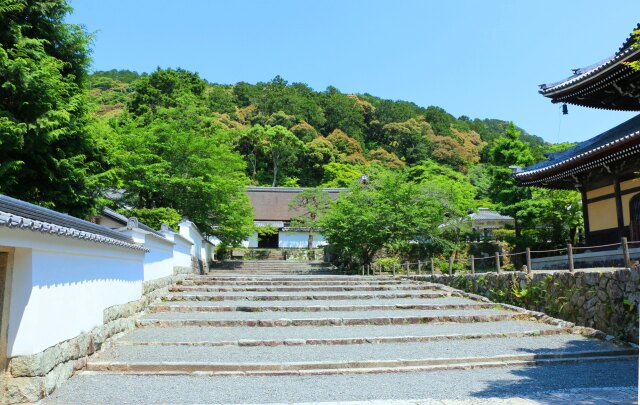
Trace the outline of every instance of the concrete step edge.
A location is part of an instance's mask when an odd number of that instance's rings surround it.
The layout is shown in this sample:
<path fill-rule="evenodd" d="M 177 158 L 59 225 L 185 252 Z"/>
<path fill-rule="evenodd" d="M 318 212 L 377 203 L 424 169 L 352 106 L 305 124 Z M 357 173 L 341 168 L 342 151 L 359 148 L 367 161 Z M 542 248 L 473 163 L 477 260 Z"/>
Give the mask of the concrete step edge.
<path fill-rule="evenodd" d="M 380 295 L 374 294 L 360 294 L 356 295 L 352 294 L 324 295 L 255 295 L 251 296 L 245 295 L 226 295 L 184 294 L 177 295 L 175 294 L 170 294 L 164 297 L 163 301 L 254 301 L 288 301 L 307 300 L 311 301 L 332 300 L 355 300 L 378 299 L 426 298 L 433 298 L 453 296 L 462 296 L 462 294 L 447 292 L 438 293 L 434 292 L 428 293 L 417 293 L 413 294 L 409 293 L 389 294 Z"/>
<path fill-rule="evenodd" d="M 403 304 L 381 305 L 354 305 L 338 306 L 334 305 L 328 306 L 317 305 L 309 306 L 228 306 L 182 305 L 177 301 L 179 303 L 173 304 L 162 303 L 150 305 L 150 313 L 171 312 L 187 313 L 194 312 L 322 312 L 345 311 L 398 310 L 396 311 L 408 310 L 473 310 L 482 309 L 503 308 L 500 304 L 486 303 L 460 304 Z"/>
<path fill-rule="evenodd" d="M 590 351 L 567 353 L 551 353 L 507 355 L 484 357 L 440 358 L 430 359 L 390 360 L 335 361 L 317 362 L 259 363 L 218 363 L 196 362 L 136 362 L 114 361 L 88 361 L 86 367 L 87 371 L 105 371 L 129 373 L 158 373 L 167 372 L 188 373 L 203 372 L 207 373 L 232 372 L 297 372 L 319 370 L 383 369 L 392 370 L 399 368 L 407 368 L 438 366 L 445 370 L 457 365 L 479 366 L 485 364 L 493 364 L 506 366 L 528 364 L 548 364 L 560 361 L 571 362 L 587 362 L 621 360 L 638 361 L 637 351 L 629 349 L 606 351 Z"/>
<path fill-rule="evenodd" d="M 204 285 L 194 286 L 181 285 L 169 287 L 169 291 L 174 292 L 314 292 L 340 292 L 363 291 L 428 291 L 442 291 L 437 286 L 406 285 L 388 286 L 284 286 L 262 287 L 249 287 L 221 286 L 202 286 Z"/>
<path fill-rule="evenodd" d="M 513 313 L 511 314 L 481 315 L 413 316 L 399 317 L 345 318 L 320 318 L 298 319 L 240 319 L 174 319 L 137 319 L 136 324 L 139 328 L 152 327 L 174 327 L 197 326 L 224 327 L 279 327 L 302 326 L 340 326 L 363 325 L 390 325 L 413 324 L 440 322 L 472 323 L 477 322 L 489 322 L 509 320 L 536 320 L 526 313 Z"/>
<path fill-rule="evenodd" d="M 271 347 L 275 346 L 336 345 L 371 344 L 400 343 L 423 343 L 454 340 L 475 340 L 497 338 L 512 338 L 546 336 L 565 334 L 571 334 L 571 328 L 550 329 L 496 333 L 480 333 L 414 336 L 389 336 L 367 337 L 334 338 L 292 339 L 264 340 L 251 340 L 247 339 L 233 340 L 207 341 L 190 342 L 186 341 L 166 342 L 153 341 L 147 342 L 137 342 L 120 340 L 113 343 L 114 346 L 156 346 L 160 347 L 167 346 L 210 347 L 232 346 L 245 347 L 256 347 L 260 346 Z"/>

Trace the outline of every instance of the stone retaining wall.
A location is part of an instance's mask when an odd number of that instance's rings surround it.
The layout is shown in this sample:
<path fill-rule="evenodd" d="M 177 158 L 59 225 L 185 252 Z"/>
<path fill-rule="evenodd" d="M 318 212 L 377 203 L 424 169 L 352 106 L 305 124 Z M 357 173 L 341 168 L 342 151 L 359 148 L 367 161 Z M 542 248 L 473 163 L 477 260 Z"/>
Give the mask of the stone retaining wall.
<path fill-rule="evenodd" d="M 88 356 L 107 346 L 112 338 L 116 337 L 135 328 L 136 319 L 140 317 L 149 305 L 168 293 L 168 287 L 183 277 L 187 273 L 193 273 L 191 268 L 175 268 L 173 272 L 177 275 L 144 282 L 142 286 L 142 295 L 140 299 L 124 304 L 113 306 L 105 309 L 103 324 L 86 333 L 60 343 L 34 355 L 12 357 L 9 361 L 8 374 L 6 386 L 6 398 L 0 398 L 0 404 L 33 403 L 48 395 L 77 371 L 85 367 Z"/>
<path fill-rule="evenodd" d="M 417 276 L 414 278 L 442 284 L 486 297 L 494 301 L 515 305 L 536 311 L 541 311 L 549 315 L 583 326 L 598 329 L 618 338 L 638 344 L 640 291 L 640 269 L 634 269 L 617 269 L 596 271 L 588 270 L 571 273 L 567 271 L 554 273 L 536 272 L 529 274 L 521 272 L 514 272 L 456 275 L 435 275 Z"/>

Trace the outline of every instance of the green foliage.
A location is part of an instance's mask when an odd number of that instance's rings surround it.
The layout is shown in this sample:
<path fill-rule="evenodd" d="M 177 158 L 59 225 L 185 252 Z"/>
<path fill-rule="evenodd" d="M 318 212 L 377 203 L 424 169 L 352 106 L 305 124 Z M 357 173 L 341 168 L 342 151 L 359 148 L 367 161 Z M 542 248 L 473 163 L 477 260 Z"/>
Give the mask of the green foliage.
<path fill-rule="evenodd" d="M 108 177 L 99 175 L 108 170 L 106 151 L 101 149 L 97 140 L 87 132 L 87 104 L 84 89 L 87 67 L 90 61 L 88 46 L 90 37 L 81 27 L 63 22 L 70 8 L 65 0 L 34 1 L 3 1 L 0 17 L 0 192 L 21 199 L 81 217 L 91 215 L 99 201 L 101 190 L 109 185 L 104 182 Z"/>
<path fill-rule="evenodd" d="M 384 258 L 380 258 L 375 261 L 374 264 L 383 271 L 387 272 L 391 272 L 392 271 L 394 266 L 397 268 L 400 264 L 400 259 L 396 257 L 386 257 Z"/>
<path fill-rule="evenodd" d="M 173 208 L 165 207 L 160 208 L 136 208 L 119 210 L 120 213 L 128 217 L 135 217 L 139 219 L 139 221 L 152 228 L 157 230 L 165 223 L 176 230 L 181 219 L 181 214 Z"/>
<path fill-rule="evenodd" d="M 329 194 L 320 187 L 315 189 L 307 189 L 297 194 L 289 203 L 289 209 L 299 213 L 291 219 L 291 226 L 308 229 L 308 242 L 307 249 L 313 249 L 313 233 L 318 230 L 318 224 L 323 215 L 326 213 L 332 200 Z"/>
<path fill-rule="evenodd" d="M 434 191 L 408 181 L 406 174 L 394 172 L 380 172 L 374 177 L 369 185 L 357 185 L 341 195 L 321 220 L 320 225 L 328 241 L 338 253 L 342 262 L 348 265 L 356 263 L 369 264 L 376 253 L 385 246 L 396 251 L 408 250 L 413 243 L 422 244 L 427 243 L 438 233 L 438 226 L 444 218 L 445 202 L 443 196 Z"/>

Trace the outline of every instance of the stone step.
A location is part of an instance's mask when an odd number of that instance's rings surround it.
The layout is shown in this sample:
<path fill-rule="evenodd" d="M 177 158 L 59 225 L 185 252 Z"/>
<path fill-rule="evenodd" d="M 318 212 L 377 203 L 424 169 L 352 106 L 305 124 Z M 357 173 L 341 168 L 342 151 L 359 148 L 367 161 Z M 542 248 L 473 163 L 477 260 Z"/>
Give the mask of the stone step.
<path fill-rule="evenodd" d="M 252 294 L 248 293 L 242 294 L 226 294 L 220 293 L 216 294 L 208 293 L 172 293 L 163 298 L 164 301 L 286 301 L 309 300 L 358 300 L 381 299 L 405 299 L 434 298 L 452 296 L 456 293 L 431 291 L 425 292 L 413 292 L 404 292 L 380 294 L 360 293 L 353 292 L 345 294 L 325 293 L 315 293 L 312 295 L 291 293 L 287 294 Z"/>
<path fill-rule="evenodd" d="M 185 302 L 157 304 L 151 306 L 149 312 L 153 313 L 164 312 L 317 312 L 346 311 L 353 312 L 364 311 L 397 310 L 422 310 L 426 311 L 437 310 L 459 310 L 482 309 L 489 309 L 499 307 L 499 304 L 477 302 L 469 304 L 394 304 L 384 305 L 380 304 L 376 305 L 317 305 L 257 306 L 236 306 L 206 305 L 208 302 L 186 301 Z"/>
<path fill-rule="evenodd" d="M 87 361 L 87 371 L 106 371 L 152 373 L 166 372 L 177 373 L 207 372 L 212 374 L 232 372 L 297 372 L 310 370 L 339 371 L 358 369 L 385 368 L 392 372 L 394 368 L 445 366 L 460 364 L 488 364 L 506 366 L 523 362 L 535 364 L 542 360 L 588 361 L 629 359 L 637 361 L 637 348 L 615 347 L 604 342 L 579 336 L 558 334 L 508 339 L 500 338 L 489 338 L 474 340 L 471 345 L 467 340 L 450 340 L 409 343 L 389 343 L 378 345 L 364 344 L 342 345 L 260 346 L 239 347 L 233 346 L 117 346 L 107 349 Z"/>
<path fill-rule="evenodd" d="M 237 286 L 233 285 L 221 286 L 214 286 L 200 285 L 194 286 L 182 285 L 170 287 L 168 291 L 175 292 L 303 292 L 324 291 L 328 292 L 373 291 L 394 291 L 409 290 L 413 291 L 428 290 L 439 290 L 441 289 L 434 285 L 409 284 L 405 285 L 396 284 L 389 286 L 352 285 L 346 286 L 335 285 L 319 286 L 256 286 Z"/>
<path fill-rule="evenodd" d="M 359 286 L 374 286 L 397 285 L 423 285 L 428 283 L 416 283 L 404 280 L 397 279 L 377 280 L 368 280 L 364 278 L 360 280 L 315 281 L 300 280 L 274 281 L 265 280 L 259 281 L 242 281 L 232 280 L 234 281 L 203 278 L 204 279 L 191 279 L 178 280 L 175 285 L 204 285 L 215 286 L 219 285 L 248 286 L 322 286 L 330 285 L 329 286 L 341 285 L 348 286 L 354 285 Z"/>
<path fill-rule="evenodd" d="M 383 374 L 295 376 L 284 378 L 278 376 L 257 378 L 252 376 L 231 378 L 190 375 L 137 375 L 113 373 L 80 372 L 43 401 L 44 405 L 92 404 L 249 404 L 364 405 L 461 405 L 608 404 L 632 404 L 637 402 L 637 364 L 627 361 L 615 362 L 591 362 L 545 364 L 539 367 L 524 366 L 462 369 L 433 372 L 412 372 Z"/>
<path fill-rule="evenodd" d="M 226 327 L 198 327 L 148 328 L 136 329 L 115 342 L 118 345 L 132 345 L 223 346 L 227 345 L 244 346 L 260 346 L 319 344 L 350 344 L 433 341 L 440 340 L 495 338 L 510 338 L 530 335 L 567 333 L 569 329 L 534 321 L 514 321 L 510 320 L 487 323 L 440 323 L 346 327 L 332 326 L 286 328 Z"/>
<path fill-rule="evenodd" d="M 185 277 L 188 279 L 222 280 L 229 281 L 237 280 L 252 281 L 290 281 L 294 280 L 305 281 L 339 281 L 344 280 L 349 281 L 372 280 L 395 280 L 391 277 L 385 277 L 381 276 L 371 277 L 365 277 L 357 275 L 336 275 L 338 274 L 300 276 L 295 274 L 289 275 L 268 275 L 254 274 L 246 275 L 235 272 L 223 272 L 219 273 L 206 275 L 196 275 Z"/>
<path fill-rule="evenodd" d="M 259 327 L 335 326 L 386 325 L 419 324 L 438 322 L 454 322 L 463 323 L 490 322 L 510 320 L 531 320 L 531 316 L 525 313 L 501 311 L 490 309 L 479 310 L 415 311 L 370 311 L 366 313 L 340 312 L 332 312 L 329 317 L 326 313 L 308 312 L 293 312 L 274 317 L 277 313 L 260 312 L 256 313 L 249 313 L 237 312 L 231 313 L 201 312 L 184 313 L 176 312 L 162 312 L 145 315 L 136 321 L 137 327 L 182 327 L 187 326 L 236 327 L 240 326 Z"/>

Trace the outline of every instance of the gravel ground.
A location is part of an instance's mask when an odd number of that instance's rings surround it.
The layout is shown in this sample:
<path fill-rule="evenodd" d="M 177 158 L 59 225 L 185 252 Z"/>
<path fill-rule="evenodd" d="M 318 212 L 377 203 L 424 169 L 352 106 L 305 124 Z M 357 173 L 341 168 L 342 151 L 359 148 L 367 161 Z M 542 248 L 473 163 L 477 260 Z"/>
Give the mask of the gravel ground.
<path fill-rule="evenodd" d="M 263 340 L 331 338 L 377 337 L 390 336 L 430 336 L 439 335 L 517 332 L 556 329 L 555 326 L 537 322 L 527 321 L 499 321 L 497 322 L 468 324 L 446 323 L 403 325 L 359 326 L 348 327 L 338 326 L 314 327 L 266 328 L 244 327 L 190 327 L 168 328 L 147 328 L 137 329 L 122 337 L 119 341 L 128 342 L 194 342 L 217 341 L 234 341 L 240 339 Z"/>
<path fill-rule="evenodd" d="M 597 340 L 569 334 L 547 336 L 506 338 L 494 338 L 474 340 L 455 340 L 420 343 L 391 343 L 376 345 L 367 344 L 347 345 L 321 345 L 258 347 L 239 347 L 233 346 L 213 347 L 191 346 L 117 346 L 96 355 L 95 360 L 109 360 L 133 362 L 155 362 L 168 361 L 191 362 L 232 363 L 247 363 L 266 362 L 270 363 L 375 360 L 477 357 L 531 353 L 535 354 L 546 353 L 570 353 L 582 351 L 613 351 L 617 348 Z"/>
<path fill-rule="evenodd" d="M 351 300 L 322 300 L 322 303 L 308 300 L 293 300 L 282 303 L 278 303 L 273 301 L 249 301 L 238 303 L 231 303 L 228 301 L 185 301 L 165 302 L 162 304 L 167 304 L 183 306 L 240 306 L 244 307 L 281 306 L 338 306 L 361 305 L 390 305 L 417 304 L 430 305 L 459 304 L 477 304 L 481 302 L 479 301 L 458 297 L 440 297 L 436 298 L 402 298 L 394 300 L 385 299 Z"/>
<path fill-rule="evenodd" d="M 74 377 L 41 403 L 52 405 L 91 404 L 146 404 L 281 403 L 333 401 L 432 399 L 467 400 L 473 405 L 478 399 L 491 398 L 551 398 L 540 403 L 556 404 L 560 400 L 546 395 L 558 390 L 573 390 L 576 404 L 585 403 L 580 401 L 580 391 L 602 387 L 618 387 L 620 391 L 632 392 L 631 398 L 637 398 L 638 365 L 633 362 L 603 362 L 583 364 L 561 364 L 527 367 L 517 367 L 456 371 L 338 376 L 337 375 L 305 377 L 216 377 L 103 375 L 81 373 Z M 629 403 L 628 397 L 618 402 L 597 402 L 598 404 Z M 617 399 L 612 394 L 611 401 Z"/>
<path fill-rule="evenodd" d="M 188 319 L 195 319 L 218 320 L 223 319 L 236 320 L 257 319 L 255 320 L 276 319 L 317 319 L 336 318 L 351 319 L 387 317 L 424 316 L 448 316 L 467 315 L 471 316 L 480 315 L 493 315 L 514 313 L 515 312 L 499 309 L 471 309 L 469 310 L 412 310 L 356 311 L 309 312 L 193 312 L 184 313 L 178 312 L 161 312 L 144 315 L 141 319 L 181 320 Z"/>

